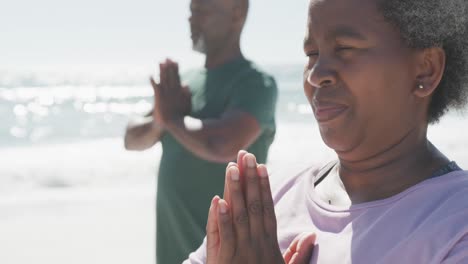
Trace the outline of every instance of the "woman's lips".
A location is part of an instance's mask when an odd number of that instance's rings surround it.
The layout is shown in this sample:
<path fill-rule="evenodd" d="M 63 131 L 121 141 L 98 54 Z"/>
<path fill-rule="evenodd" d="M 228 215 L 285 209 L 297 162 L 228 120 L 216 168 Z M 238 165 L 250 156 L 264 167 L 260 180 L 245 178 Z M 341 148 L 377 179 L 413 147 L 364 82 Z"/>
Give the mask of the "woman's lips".
<path fill-rule="evenodd" d="M 322 123 L 330 121 L 336 118 L 346 111 L 348 107 L 344 105 L 332 103 L 317 103 L 319 104 L 314 104 L 314 112 L 316 119 L 319 123 Z"/>

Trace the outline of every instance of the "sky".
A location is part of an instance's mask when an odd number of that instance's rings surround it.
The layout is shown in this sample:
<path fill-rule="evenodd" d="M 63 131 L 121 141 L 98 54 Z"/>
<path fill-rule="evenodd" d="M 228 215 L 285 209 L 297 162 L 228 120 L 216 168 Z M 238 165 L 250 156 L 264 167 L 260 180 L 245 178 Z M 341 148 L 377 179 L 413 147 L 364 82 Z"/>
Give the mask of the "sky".
<path fill-rule="evenodd" d="M 179 62 L 182 68 L 202 65 L 203 57 L 191 50 L 190 36 L 188 23 L 189 9 L 189 0 L 13 0 L 6 0 L 0 10 L 0 69 L 52 69 L 65 70 L 82 69 L 97 70 L 116 67 L 154 67 L 157 62 L 169 57 Z M 251 0 L 249 15 L 242 39 L 242 47 L 245 55 L 260 64 L 292 64 L 306 62 L 302 51 L 302 41 L 304 36 L 307 13 L 307 0 L 282 1 L 278 0 Z"/>

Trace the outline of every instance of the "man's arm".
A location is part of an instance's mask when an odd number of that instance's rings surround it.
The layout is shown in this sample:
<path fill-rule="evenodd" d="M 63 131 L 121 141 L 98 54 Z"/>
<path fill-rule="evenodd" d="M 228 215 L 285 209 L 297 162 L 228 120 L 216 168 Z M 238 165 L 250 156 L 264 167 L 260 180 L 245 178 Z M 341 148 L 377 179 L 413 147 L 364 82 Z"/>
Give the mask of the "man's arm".
<path fill-rule="evenodd" d="M 235 159 L 239 150 L 247 148 L 258 138 L 261 133 L 261 128 L 259 123 L 251 114 L 237 110 L 229 110 L 221 118 L 214 120 L 201 120 L 188 117 L 167 122 L 165 127 L 168 132 L 190 151 L 196 155 L 208 161 L 224 163 L 231 161 Z"/>
<path fill-rule="evenodd" d="M 187 87 L 181 86 L 178 70 L 178 65 L 168 59 L 165 63 L 160 65 L 160 82 L 158 85 L 152 78 L 151 81 L 155 94 L 155 119 L 163 126 L 165 131 L 169 133 L 182 145 L 187 149 L 199 157 L 208 161 L 224 163 L 235 159 L 237 152 L 241 149 L 246 148 L 256 140 L 261 133 L 261 129 L 259 121 L 250 113 L 233 108 L 226 111 L 219 119 L 207 119 L 201 120 L 189 117 L 187 115 L 190 104 L 190 93 Z"/>
<path fill-rule="evenodd" d="M 157 143 L 160 139 L 163 134 L 162 128 L 156 123 L 151 115 L 147 116 L 136 119 L 129 122 L 127 126 L 124 139 L 124 143 L 125 149 L 129 150 L 140 151 L 145 150 L 151 147 Z"/>

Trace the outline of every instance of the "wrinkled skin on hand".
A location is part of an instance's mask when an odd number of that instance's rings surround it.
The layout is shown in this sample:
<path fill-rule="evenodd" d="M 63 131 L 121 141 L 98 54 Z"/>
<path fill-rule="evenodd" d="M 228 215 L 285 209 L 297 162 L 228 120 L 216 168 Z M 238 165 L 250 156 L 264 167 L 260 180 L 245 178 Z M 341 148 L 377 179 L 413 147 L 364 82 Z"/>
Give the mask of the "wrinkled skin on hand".
<path fill-rule="evenodd" d="M 217 196 L 213 198 L 210 208 L 207 226 L 207 264 L 260 264 L 265 263 L 308 264 L 312 255 L 315 242 L 315 234 L 311 233 L 300 234 L 291 244 L 283 256 L 278 246 L 276 220 L 267 169 L 265 165 L 257 164 L 254 155 L 241 150 L 238 156 L 237 163 L 230 163 L 226 169 L 225 199 L 221 199 Z"/>

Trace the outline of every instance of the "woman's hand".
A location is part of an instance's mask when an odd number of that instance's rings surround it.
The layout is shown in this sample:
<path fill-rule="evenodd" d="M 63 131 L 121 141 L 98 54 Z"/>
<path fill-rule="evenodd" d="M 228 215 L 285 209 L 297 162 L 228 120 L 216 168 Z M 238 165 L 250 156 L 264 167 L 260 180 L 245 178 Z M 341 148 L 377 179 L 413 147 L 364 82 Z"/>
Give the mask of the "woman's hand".
<path fill-rule="evenodd" d="M 315 243 L 316 237 L 315 233 L 302 233 L 297 236 L 293 241 L 286 251 L 283 256 L 285 263 L 290 264 L 308 264 L 312 256 L 313 251 Z"/>
<path fill-rule="evenodd" d="M 286 263 L 291 264 L 308 263 L 312 252 L 315 239 L 314 235 L 303 235 L 295 239 L 283 257 L 280 250 L 277 239 L 276 220 L 267 169 L 264 165 L 258 165 L 254 155 L 241 151 L 238 156 L 238 163 L 230 163 L 226 171 L 225 200 L 218 197 L 213 198 L 210 208 L 207 226 L 207 264 L 225 264 L 266 263 Z"/>

